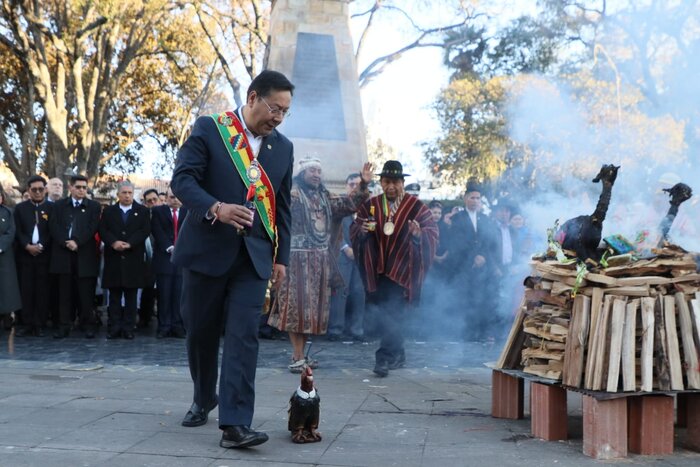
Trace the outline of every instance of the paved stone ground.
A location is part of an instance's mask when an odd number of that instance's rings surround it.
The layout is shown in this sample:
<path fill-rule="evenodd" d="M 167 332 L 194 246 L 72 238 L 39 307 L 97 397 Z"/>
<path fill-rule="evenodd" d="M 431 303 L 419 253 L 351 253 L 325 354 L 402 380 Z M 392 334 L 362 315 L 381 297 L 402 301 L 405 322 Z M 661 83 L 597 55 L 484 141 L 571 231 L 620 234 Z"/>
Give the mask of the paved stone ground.
<path fill-rule="evenodd" d="M 287 399 L 298 384 L 298 376 L 285 371 L 290 357 L 289 342 L 261 340 L 254 428 L 268 432 L 270 442 L 249 450 L 228 450 L 218 447 L 220 436 L 214 411 L 207 426 L 186 429 L 179 424 L 192 398 L 183 340 L 153 338 L 151 330 L 132 341 L 87 340 L 78 336 L 59 341 L 49 338 L 25 338 L 8 341 L 7 332 L 0 339 L 0 467 L 37 466 L 272 466 L 291 465 L 352 466 L 549 466 L 554 465 L 575 466 L 599 463 L 582 455 L 580 398 L 573 394 L 569 399 L 570 441 L 548 443 L 529 436 L 529 420 L 507 421 L 490 418 L 490 372 L 482 363 L 497 359 L 500 344 L 407 341 L 407 368 L 393 371 L 387 379 L 376 379 L 372 373 L 374 344 L 316 341 L 312 349 L 322 366 L 314 372 L 321 397 L 321 443 L 306 445 L 292 445 L 286 426 Z M 676 449 L 671 457 L 632 456 L 609 463 L 672 466 L 700 465 L 700 455 L 682 448 L 684 430 L 678 430 Z"/>

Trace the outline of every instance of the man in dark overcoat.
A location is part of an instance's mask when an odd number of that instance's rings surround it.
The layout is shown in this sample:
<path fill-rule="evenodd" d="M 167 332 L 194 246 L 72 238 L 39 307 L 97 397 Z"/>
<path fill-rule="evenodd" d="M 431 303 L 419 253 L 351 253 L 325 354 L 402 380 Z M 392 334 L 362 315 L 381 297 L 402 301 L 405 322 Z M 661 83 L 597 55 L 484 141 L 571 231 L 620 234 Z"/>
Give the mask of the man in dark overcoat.
<path fill-rule="evenodd" d="M 49 264 L 51 245 L 51 240 L 49 230 L 49 219 L 52 215 L 54 204 L 47 201 L 45 197 L 47 181 L 39 175 L 33 175 L 27 179 L 26 184 L 30 199 L 18 204 L 14 211 L 16 230 L 17 261 L 19 274 L 20 288 L 22 299 L 22 325 L 16 329 L 16 336 L 32 335 L 42 337 L 48 316 L 49 296 Z"/>
<path fill-rule="evenodd" d="M 70 196 L 55 202 L 53 215 L 49 220 L 49 228 L 52 241 L 50 267 L 50 274 L 58 274 L 58 283 L 59 315 L 54 337 L 63 338 L 68 336 L 74 320 L 74 311 L 77 307 L 81 325 L 87 338 L 94 338 L 94 301 L 99 264 L 99 255 L 95 239 L 101 210 L 100 204 L 87 198 L 88 182 L 86 176 L 75 175 L 70 178 L 69 186 Z"/>
<path fill-rule="evenodd" d="M 451 216 L 447 242 L 449 253 L 446 263 L 446 269 L 450 272 L 452 279 L 450 286 L 455 290 L 457 303 L 456 309 L 461 311 L 464 322 L 463 337 L 467 340 L 478 340 L 488 336 L 489 327 L 493 322 L 498 295 L 498 287 L 493 284 L 500 275 L 501 253 L 499 249 L 497 229 L 492 220 L 482 212 L 481 185 L 471 180 L 467 185 L 463 200 L 465 209 Z M 454 323 L 458 326 L 462 323 Z"/>
<path fill-rule="evenodd" d="M 148 208 L 134 201 L 134 185 L 128 181 L 121 181 L 117 187 L 118 202 L 105 208 L 100 223 L 99 232 L 104 245 L 104 268 L 101 287 L 109 289 L 108 320 L 107 339 L 121 338 L 133 339 L 136 318 L 138 289 L 144 286 L 146 281 L 145 242 L 150 233 L 150 214 Z M 125 303 L 122 307 L 122 297 Z"/>

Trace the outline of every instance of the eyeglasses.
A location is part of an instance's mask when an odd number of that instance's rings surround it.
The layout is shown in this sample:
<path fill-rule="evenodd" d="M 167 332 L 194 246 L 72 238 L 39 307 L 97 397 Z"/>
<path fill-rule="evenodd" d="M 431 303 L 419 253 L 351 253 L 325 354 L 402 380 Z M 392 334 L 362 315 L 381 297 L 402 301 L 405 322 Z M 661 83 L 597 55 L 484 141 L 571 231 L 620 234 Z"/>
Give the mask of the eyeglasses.
<path fill-rule="evenodd" d="M 44 192 L 45 188 L 43 187 L 34 187 L 29 189 L 29 191 L 33 193 L 40 193 Z"/>
<path fill-rule="evenodd" d="M 289 117 L 291 115 L 291 111 L 289 110 L 284 111 L 284 110 L 278 108 L 274 108 L 274 109 L 267 103 L 263 97 L 259 96 L 258 96 L 261 101 L 266 105 L 270 114 L 280 117 L 285 118 Z"/>
<path fill-rule="evenodd" d="M 74 189 L 87 190 L 87 185 L 74 185 L 73 187 Z"/>

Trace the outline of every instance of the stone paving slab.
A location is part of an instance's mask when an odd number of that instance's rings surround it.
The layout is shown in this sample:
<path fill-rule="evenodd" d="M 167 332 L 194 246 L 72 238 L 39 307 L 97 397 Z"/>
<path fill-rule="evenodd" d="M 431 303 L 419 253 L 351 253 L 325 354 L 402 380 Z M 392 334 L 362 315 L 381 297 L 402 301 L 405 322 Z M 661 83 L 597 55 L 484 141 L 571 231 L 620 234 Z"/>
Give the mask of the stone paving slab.
<path fill-rule="evenodd" d="M 68 350 L 43 354 L 23 342 L 9 355 L 0 356 L 0 467 L 31 466 L 202 466 L 213 467 L 314 465 L 319 466 L 522 466 L 572 466 L 601 464 L 582 455 L 580 398 L 572 394 L 569 400 L 570 441 L 546 442 L 530 437 L 530 420 L 502 420 L 490 418 L 491 373 L 481 362 L 497 359 L 498 348 L 482 344 L 431 343 L 407 342 L 408 368 L 390 372 L 389 378 L 377 379 L 370 370 L 375 346 L 324 342 L 315 343 L 322 366 L 314 374 L 321 397 L 321 443 L 293 445 L 286 427 L 288 398 L 299 383 L 299 377 L 286 371 L 289 342 L 261 342 L 254 427 L 268 432 L 270 442 L 249 450 L 227 450 L 219 447 L 218 411 L 212 411 L 208 425 L 196 428 L 185 428 L 179 424 L 192 399 L 188 368 L 171 363 L 186 362 L 181 340 L 158 340 L 139 335 L 138 352 L 123 343 L 115 347 L 109 342 L 96 342 L 89 353 L 79 353 L 83 338 L 66 339 Z M 684 430 L 678 430 L 676 449 L 672 456 L 635 456 L 607 463 L 656 466 L 700 465 L 700 454 L 682 449 Z M 43 351 L 65 343 L 35 339 Z M 167 365 L 158 364 L 161 354 L 168 354 Z M 55 356 L 69 356 L 64 362 Z"/>

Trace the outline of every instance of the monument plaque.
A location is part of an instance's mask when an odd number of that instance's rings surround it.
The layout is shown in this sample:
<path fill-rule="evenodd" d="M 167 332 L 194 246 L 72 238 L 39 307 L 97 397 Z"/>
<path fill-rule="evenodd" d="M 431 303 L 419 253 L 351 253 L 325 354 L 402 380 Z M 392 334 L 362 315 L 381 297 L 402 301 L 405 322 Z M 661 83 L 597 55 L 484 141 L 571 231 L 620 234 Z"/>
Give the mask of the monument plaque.
<path fill-rule="evenodd" d="M 297 36 L 297 42 L 292 81 L 295 85 L 293 105 L 293 117 L 286 122 L 284 133 L 291 138 L 310 138 L 330 140 L 346 140 L 346 134 L 341 91 L 334 39 L 332 35 L 299 32 Z"/>
<path fill-rule="evenodd" d="M 353 42 L 350 34 L 348 0 L 275 0 L 271 16 L 269 57 L 266 67 L 288 75 L 296 87 L 291 108 L 291 116 L 281 125 L 280 130 L 293 141 L 297 160 L 309 155 L 317 157 L 322 161 L 325 184 L 334 191 L 342 191 L 346 176 L 350 173 L 359 171 L 367 158 L 365 135 Z"/>

